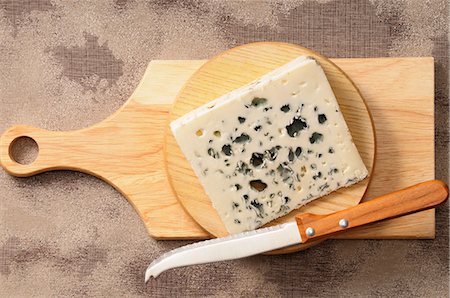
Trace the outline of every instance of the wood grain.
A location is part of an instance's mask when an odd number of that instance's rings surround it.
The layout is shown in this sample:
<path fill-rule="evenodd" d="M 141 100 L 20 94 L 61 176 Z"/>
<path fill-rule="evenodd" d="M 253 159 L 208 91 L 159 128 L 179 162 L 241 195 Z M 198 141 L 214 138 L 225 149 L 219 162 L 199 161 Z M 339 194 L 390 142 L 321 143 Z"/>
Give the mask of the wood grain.
<path fill-rule="evenodd" d="M 274 225 L 294 220 L 295 215 L 306 212 L 318 214 L 327 214 L 356 205 L 360 202 L 369 182 L 374 160 L 375 150 L 375 139 L 374 130 L 370 114 L 362 97 L 357 89 L 348 77 L 334 64 L 328 59 L 308 49 L 295 45 L 283 43 L 262 42 L 249 44 L 228 50 L 203 65 L 185 84 L 177 97 L 169 119 L 174 120 L 202 105 L 244 85 L 279 67 L 301 55 L 310 56 L 317 60 L 324 70 L 339 103 L 342 112 L 350 130 L 354 141 L 369 172 L 369 178 L 351 187 L 340 189 L 291 212 L 287 215 L 272 222 L 268 225 Z M 204 228 L 214 236 L 220 237 L 229 235 L 220 218 L 188 162 L 182 153 L 173 136 L 169 131 L 166 140 L 166 156 L 170 180 L 179 200 L 195 220 Z"/>
<path fill-rule="evenodd" d="M 349 229 L 385 219 L 396 217 L 414 212 L 431 208 L 445 201 L 448 197 L 448 186 L 441 181 L 435 180 L 423 182 L 407 188 L 381 196 L 377 198 L 361 203 L 356 206 L 328 215 L 320 215 L 308 213 L 297 215 L 296 220 L 302 238 L 302 242 L 306 242 L 310 240 L 320 239 L 339 232 Z M 344 226 L 340 225 L 342 220 L 347 221 Z M 308 234 L 309 229 L 312 233 Z"/>
<path fill-rule="evenodd" d="M 179 91 L 164 87 L 165 83 L 159 84 L 155 78 L 163 79 L 168 77 L 157 75 L 161 67 L 165 69 L 166 74 L 177 74 L 169 79 L 177 86 L 181 85 L 203 62 L 177 61 L 177 63 L 164 63 L 154 62 L 150 63 L 141 82 L 129 100 L 115 113 L 103 121 L 91 127 L 79 130 L 62 132 L 44 130 L 28 126 L 17 125 L 10 128 L 0 137 L 0 161 L 5 170 L 12 175 L 22 177 L 34 175 L 45 171 L 65 169 L 88 173 L 106 181 L 123 194 L 134 207 L 146 226 L 150 235 L 157 239 L 202 239 L 209 236 L 184 210 L 179 204 L 169 184 L 165 170 L 163 155 L 164 133 L 173 97 L 167 93 Z M 9 153 L 9 149 L 14 140 L 21 136 L 28 136 L 35 140 L 39 147 L 38 157 L 32 164 L 24 165 L 14 162 Z"/>
<path fill-rule="evenodd" d="M 65 136 L 74 132 L 46 132 L 46 138 L 52 141 L 55 150 L 63 156 L 86 160 L 83 165 L 79 161 L 76 168 L 72 165 L 64 165 L 74 170 L 94 173 L 100 178 L 115 186 L 135 207 L 150 235 L 159 239 L 206 239 L 212 237 L 194 221 L 178 203 L 163 169 L 163 149 L 155 150 L 145 161 L 139 163 L 132 176 L 123 175 L 115 165 L 122 163 L 126 167 L 137 165 L 129 162 L 127 154 L 140 154 L 158 143 L 162 144 L 169 110 L 177 93 L 188 78 L 207 61 L 204 60 L 179 60 L 175 61 L 151 61 L 138 87 L 121 109 L 110 117 L 78 134 L 83 140 L 75 140 Z M 376 162 L 369 187 L 363 201 L 434 177 L 434 58 L 377 58 L 373 59 L 330 59 L 350 76 L 363 95 L 372 113 L 375 123 L 377 143 Z M 332 236 L 339 239 L 399 239 L 412 238 L 429 239 L 435 236 L 435 223 L 434 208 L 394 219 L 382 221 Z M 33 174 L 32 169 L 42 171 L 50 170 L 52 165 L 41 158 L 41 167 L 37 168 L 35 163 L 20 170 L 23 166 L 9 160 L 9 147 L 13 139 L 28 134 L 26 129 L 22 130 L 12 127 L 0 137 L 0 164 L 12 175 L 29 176 Z M 101 148 L 120 139 L 123 144 L 133 137 L 150 133 L 153 138 L 144 138 L 141 145 L 134 149 L 124 145 L 109 148 L 124 150 L 114 152 L 109 149 L 106 162 Z M 85 143 L 85 150 L 65 151 L 73 141 Z M 121 112 L 134 109 L 146 117 L 136 118 L 130 114 L 119 116 Z M 111 127 L 120 133 L 101 136 Z M 103 163 L 107 170 L 97 166 L 97 162 Z M 38 141 L 41 152 L 46 145 Z M 59 161 L 59 168 L 66 169 Z M 134 126 L 128 122 L 136 122 Z"/>

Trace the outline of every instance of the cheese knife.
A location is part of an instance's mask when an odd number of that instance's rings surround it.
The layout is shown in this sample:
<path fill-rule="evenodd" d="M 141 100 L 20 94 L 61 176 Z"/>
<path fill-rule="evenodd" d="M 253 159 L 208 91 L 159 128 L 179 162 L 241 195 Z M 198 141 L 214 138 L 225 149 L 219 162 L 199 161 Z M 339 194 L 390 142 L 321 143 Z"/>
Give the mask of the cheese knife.
<path fill-rule="evenodd" d="M 145 273 L 145 282 L 169 269 L 186 266 L 242 258 L 297 244 L 304 243 L 313 239 L 322 239 L 339 232 L 370 223 L 399 216 L 433 207 L 445 201 L 448 196 L 448 186 L 440 180 L 431 180 L 382 196 L 341 211 L 329 215 L 301 214 L 296 216 L 296 221 L 233 235 L 226 237 L 203 241 L 178 248 L 163 255 L 150 264 Z"/>

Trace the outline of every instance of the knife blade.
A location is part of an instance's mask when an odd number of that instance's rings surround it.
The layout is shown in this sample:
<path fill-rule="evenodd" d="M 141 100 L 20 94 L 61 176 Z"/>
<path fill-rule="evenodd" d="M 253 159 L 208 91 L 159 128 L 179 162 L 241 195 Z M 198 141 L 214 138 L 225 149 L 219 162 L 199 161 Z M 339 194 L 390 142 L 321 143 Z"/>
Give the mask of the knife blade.
<path fill-rule="evenodd" d="M 281 248 L 306 242 L 311 239 L 325 238 L 330 235 L 347 229 L 433 207 L 445 201 L 448 196 L 448 186 L 441 181 L 431 180 L 377 198 L 347 209 L 328 215 L 301 214 L 296 216 L 296 222 L 292 222 L 233 235 L 226 237 L 203 241 L 178 248 L 167 253 L 158 258 L 149 265 L 145 273 L 145 282 L 167 270 L 174 268 L 198 264 L 242 258 Z"/>
<path fill-rule="evenodd" d="M 223 261 L 241 258 L 296 244 L 301 243 L 301 238 L 296 222 L 288 223 L 233 235 L 199 242 L 175 249 L 163 255 L 151 263 L 145 273 L 145 281 L 147 282 L 150 277 L 157 277 L 160 273 L 169 269 L 191 265 L 207 263 L 213 261 Z"/>

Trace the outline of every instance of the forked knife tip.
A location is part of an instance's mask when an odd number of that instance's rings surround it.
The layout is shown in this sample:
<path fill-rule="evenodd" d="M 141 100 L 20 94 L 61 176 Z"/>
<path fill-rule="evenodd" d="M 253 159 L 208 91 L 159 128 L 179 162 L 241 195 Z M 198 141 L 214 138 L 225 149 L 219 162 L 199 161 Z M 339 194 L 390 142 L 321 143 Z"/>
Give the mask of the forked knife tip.
<path fill-rule="evenodd" d="M 145 273 L 145 283 L 147 283 L 150 279 L 152 277 L 156 278 L 155 277 L 157 276 L 153 276 L 153 273 L 152 275 L 148 269 L 147 269 Z"/>

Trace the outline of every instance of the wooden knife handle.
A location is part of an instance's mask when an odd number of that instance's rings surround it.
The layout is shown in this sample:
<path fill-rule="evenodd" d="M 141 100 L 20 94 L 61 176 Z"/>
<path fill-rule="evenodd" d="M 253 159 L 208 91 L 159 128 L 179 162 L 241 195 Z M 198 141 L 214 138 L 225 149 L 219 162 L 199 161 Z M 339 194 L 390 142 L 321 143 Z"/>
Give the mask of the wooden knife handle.
<path fill-rule="evenodd" d="M 321 238 L 351 228 L 386 219 L 403 215 L 421 210 L 430 208 L 444 202 L 448 196 L 448 187 L 444 182 L 436 180 L 432 180 L 415 185 L 371 200 L 358 205 L 329 215 L 316 215 L 308 213 L 296 216 L 297 223 L 303 242 L 312 239 Z"/>

